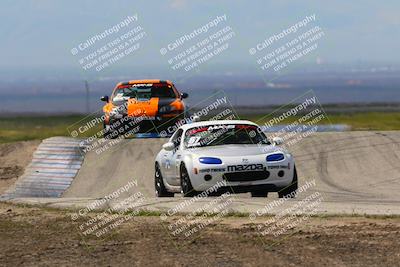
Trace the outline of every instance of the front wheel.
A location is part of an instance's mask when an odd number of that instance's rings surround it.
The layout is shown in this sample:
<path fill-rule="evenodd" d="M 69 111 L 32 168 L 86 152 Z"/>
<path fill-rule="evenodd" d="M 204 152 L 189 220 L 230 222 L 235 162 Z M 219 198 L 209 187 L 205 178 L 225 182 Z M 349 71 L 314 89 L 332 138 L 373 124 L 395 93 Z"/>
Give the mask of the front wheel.
<path fill-rule="evenodd" d="M 196 195 L 197 195 L 198 192 L 195 191 L 192 186 L 189 175 L 184 165 L 182 165 L 180 169 L 181 183 L 181 192 L 183 193 L 184 197 L 192 197 Z"/>
<path fill-rule="evenodd" d="M 292 183 L 286 187 L 280 190 L 278 193 L 279 198 L 295 198 L 297 194 L 298 184 L 298 180 L 296 168 L 294 165 L 294 171 Z"/>
<path fill-rule="evenodd" d="M 155 192 L 157 197 L 173 197 L 174 195 L 174 193 L 168 192 L 164 184 L 160 168 L 158 164 L 156 162 L 155 169 Z"/>

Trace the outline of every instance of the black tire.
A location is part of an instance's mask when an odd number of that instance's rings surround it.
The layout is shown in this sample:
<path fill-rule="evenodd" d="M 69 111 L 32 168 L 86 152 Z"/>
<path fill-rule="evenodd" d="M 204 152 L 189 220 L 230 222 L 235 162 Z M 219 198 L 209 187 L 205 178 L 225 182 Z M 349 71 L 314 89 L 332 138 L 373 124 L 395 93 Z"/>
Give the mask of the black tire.
<path fill-rule="evenodd" d="M 156 163 L 155 166 L 155 192 L 157 197 L 174 197 L 174 193 L 168 192 L 164 184 L 162 176 L 158 163 Z"/>
<path fill-rule="evenodd" d="M 294 165 L 294 171 L 292 183 L 288 186 L 280 190 L 278 193 L 279 198 L 295 198 L 297 194 L 296 192 L 298 188 L 298 180 L 296 167 Z"/>
<path fill-rule="evenodd" d="M 268 193 L 267 191 L 263 191 L 259 190 L 260 191 L 251 191 L 251 196 L 254 197 L 268 197 Z"/>
<path fill-rule="evenodd" d="M 180 169 L 181 187 L 181 191 L 184 197 L 192 197 L 198 194 L 193 188 L 192 184 L 191 183 L 190 178 L 185 166 L 183 165 L 182 164 Z"/>

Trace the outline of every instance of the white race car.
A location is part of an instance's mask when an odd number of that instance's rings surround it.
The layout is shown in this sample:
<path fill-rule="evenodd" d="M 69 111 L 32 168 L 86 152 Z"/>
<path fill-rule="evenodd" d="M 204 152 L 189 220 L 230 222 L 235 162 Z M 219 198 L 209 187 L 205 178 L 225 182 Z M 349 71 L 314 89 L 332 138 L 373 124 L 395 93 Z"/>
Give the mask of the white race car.
<path fill-rule="evenodd" d="M 219 121 L 205 121 L 186 124 L 177 129 L 168 142 L 164 144 L 155 161 L 155 189 L 157 197 L 171 197 L 180 192 L 185 196 L 193 196 L 218 185 L 224 185 L 219 187 L 217 192 L 224 192 L 229 191 L 235 193 L 251 192 L 252 197 L 266 197 L 269 192 L 278 192 L 279 197 L 294 197 L 298 186 L 297 174 L 293 156 L 278 145 L 282 143 L 282 138 L 275 138 L 269 141 L 258 125 L 249 121 L 239 120 L 223 120 Z"/>

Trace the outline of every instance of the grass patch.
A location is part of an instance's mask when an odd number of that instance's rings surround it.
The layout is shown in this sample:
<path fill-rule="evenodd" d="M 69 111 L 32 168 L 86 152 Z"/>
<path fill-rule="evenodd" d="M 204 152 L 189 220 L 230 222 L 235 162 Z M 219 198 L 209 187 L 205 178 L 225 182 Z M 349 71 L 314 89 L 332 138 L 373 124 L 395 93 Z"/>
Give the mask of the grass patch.
<path fill-rule="evenodd" d="M 22 116 L 14 117 L 0 118 L 0 143 L 41 139 L 39 140 L 54 136 L 69 136 L 68 128 L 81 120 L 86 116 L 80 115 L 66 115 L 62 116 L 32 116 L 20 117 Z M 81 136 L 89 136 L 101 130 L 102 125 L 98 125 L 95 128 Z"/>
<path fill-rule="evenodd" d="M 24 116 L 0 118 L 0 143 L 4 143 L 38 139 L 44 139 L 53 136 L 69 136 L 68 128 L 82 120 L 86 116 L 82 115 L 56 115 L 54 116 Z M 320 124 L 346 124 L 350 126 L 352 130 L 400 130 L 400 112 L 365 112 L 361 113 L 328 114 L 329 120 L 325 119 Z M 265 114 L 253 114 L 249 115 L 243 114 L 239 114 L 241 119 L 247 119 L 262 124 L 269 118 L 265 118 Z M 101 123 L 92 128 L 80 137 L 90 136 L 100 131 L 102 127 Z M 292 117 L 285 120 L 283 123 L 289 123 L 295 121 L 299 117 Z"/>
<path fill-rule="evenodd" d="M 327 114 L 328 119 L 325 119 L 320 122 L 320 124 L 345 124 L 350 126 L 352 130 L 400 130 L 400 112 L 364 112 L 362 113 L 355 113 L 333 114 Z M 247 119 L 255 122 L 261 125 L 273 117 L 265 117 L 265 113 L 264 115 L 239 115 L 241 119 Z M 293 116 L 284 120 L 283 123 L 284 124 L 293 122 L 300 118 L 300 116 Z"/>
<path fill-rule="evenodd" d="M 35 211 L 35 209 L 39 209 L 42 211 L 50 212 L 54 212 L 69 217 L 72 213 L 76 213 L 80 208 L 66 207 L 51 207 L 50 204 L 21 203 L 15 203 L 8 201 L 0 201 L 0 204 L 5 205 L 9 207 L 15 206 L 16 207 Z M 310 215 L 310 218 L 322 219 L 341 218 L 356 218 L 379 219 L 400 219 L 400 214 L 360 214 L 352 213 L 348 214 L 344 213 L 322 213 L 320 214 L 316 214 Z M 133 217 L 159 217 L 167 213 L 163 211 L 145 210 L 121 212 L 114 211 L 107 214 L 133 215 Z M 240 212 L 230 211 L 220 218 L 247 218 L 252 212 Z M 210 218 L 211 217 L 219 214 L 217 213 L 212 213 L 198 212 L 198 213 L 191 214 L 195 217 L 200 217 L 207 213 Z M 103 213 L 106 209 L 96 209 L 98 210 L 93 210 L 88 213 L 87 216 L 94 216 L 97 214 Z M 256 216 L 257 219 L 267 218 L 271 218 L 276 215 L 272 213 L 267 213 L 260 216 Z M 188 215 L 190 213 L 178 213 L 172 216 L 167 216 L 167 218 L 177 218 Z M 304 215 L 298 215 L 295 217 L 300 217 Z"/>

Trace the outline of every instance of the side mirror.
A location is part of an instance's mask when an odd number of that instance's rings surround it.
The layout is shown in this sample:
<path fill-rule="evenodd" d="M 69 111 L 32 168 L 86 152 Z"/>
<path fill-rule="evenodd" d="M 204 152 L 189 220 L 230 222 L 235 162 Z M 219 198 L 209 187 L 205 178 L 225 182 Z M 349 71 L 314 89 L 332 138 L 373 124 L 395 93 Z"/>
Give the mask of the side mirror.
<path fill-rule="evenodd" d="M 106 94 L 106 96 L 102 96 L 100 99 L 100 100 L 105 102 L 109 102 L 109 98 Z"/>
<path fill-rule="evenodd" d="M 181 93 L 181 98 L 184 99 L 188 97 L 189 95 L 186 93 Z"/>
<path fill-rule="evenodd" d="M 173 142 L 168 142 L 164 144 L 163 144 L 162 148 L 167 151 L 171 151 L 175 149 L 175 146 Z"/>
<path fill-rule="evenodd" d="M 274 137 L 272 140 L 272 141 L 274 145 L 281 145 L 282 144 L 284 140 L 280 137 Z"/>

